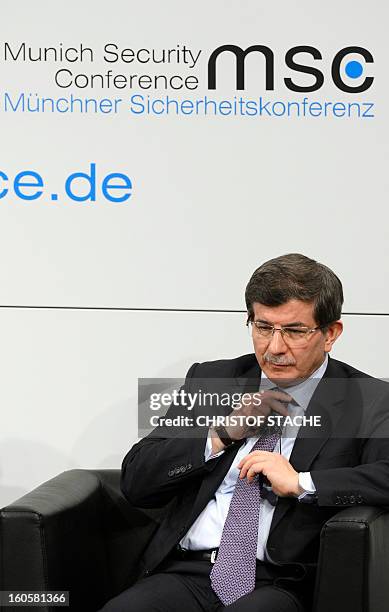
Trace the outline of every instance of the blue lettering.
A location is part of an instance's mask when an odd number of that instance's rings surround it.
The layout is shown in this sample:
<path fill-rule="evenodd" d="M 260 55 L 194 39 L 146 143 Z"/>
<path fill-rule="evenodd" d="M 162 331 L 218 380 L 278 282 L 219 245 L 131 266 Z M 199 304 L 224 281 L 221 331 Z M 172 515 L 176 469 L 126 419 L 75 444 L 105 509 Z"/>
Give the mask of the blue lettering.
<path fill-rule="evenodd" d="M 8 93 L 5 93 L 4 100 L 5 101 L 4 106 L 6 112 L 7 112 L 9 107 L 10 107 L 12 111 L 16 112 L 18 109 L 20 105 L 21 107 L 20 111 L 24 111 L 25 99 L 25 95 L 24 93 L 20 94 L 15 104 L 13 103 L 12 99 Z"/>
<path fill-rule="evenodd" d="M 144 102 L 144 97 L 141 95 L 133 95 L 130 100 L 131 104 L 130 109 L 133 114 L 140 114 L 144 113 L 145 109 Z M 141 110 L 134 110 L 134 105 L 135 107 L 139 106 Z M 138 102 L 135 100 L 139 99 L 140 101 Z"/>
<path fill-rule="evenodd" d="M 259 112 L 260 116 L 262 116 L 266 110 L 266 113 L 270 116 L 271 116 L 271 112 L 269 111 L 268 106 L 270 105 L 270 101 L 269 101 L 264 104 L 263 103 L 263 99 L 261 96 L 259 99 Z"/>
<path fill-rule="evenodd" d="M 73 200 L 79 202 L 83 202 L 89 200 L 96 201 L 96 164 L 91 162 L 90 169 L 90 174 L 79 172 L 74 173 L 69 176 L 66 181 L 65 186 L 65 190 L 67 195 Z M 75 179 L 84 179 L 89 185 L 89 190 L 86 194 L 81 196 L 74 194 L 71 188 L 72 184 Z"/>
<path fill-rule="evenodd" d="M 8 189 L 4 188 L 0 193 L 0 199 L 4 197 L 8 193 Z M 0 172 L 0 176 L 4 181 L 8 181 L 8 178 L 6 174 L 1 171 Z"/>
<path fill-rule="evenodd" d="M 132 185 L 131 180 L 125 174 L 119 173 L 113 173 L 106 176 L 103 181 L 102 186 L 102 192 L 105 198 L 112 202 L 123 202 L 129 199 L 133 195 L 129 192 L 125 193 L 119 197 L 115 197 L 107 192 L 110 189 L 121 189 L 132 190 Z M 117 179 L 121 180 L 125 184 L 110 183 L 111 179 Z"/>
<path fill-rule="evenodd" d="M 41 190 L 36 191 L 28 195 L 20 190 L 23 188 L 35 187 L 42 188 L 43 186 L 43 180 L 41 176 L 37 173 L 33 171 L 23 171 L 16 175 L 14 182 L 14 189 L 15 193 L 19 198 L 30 201 L 38 198 L 42 195 L 43 191 Z M 27 177 L 30 177 L 36 180 L 33 182 L 29 182 L 24 181 L 22 180 Z"/>

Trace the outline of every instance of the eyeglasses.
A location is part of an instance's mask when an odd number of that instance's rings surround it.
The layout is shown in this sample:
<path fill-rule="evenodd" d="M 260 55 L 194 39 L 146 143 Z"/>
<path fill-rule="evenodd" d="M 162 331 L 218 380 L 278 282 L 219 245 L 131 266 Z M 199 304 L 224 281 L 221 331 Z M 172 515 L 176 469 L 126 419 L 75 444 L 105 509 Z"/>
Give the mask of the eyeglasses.
<path fill-rule="evenodd" d="M 312 333 L 324 328 L 326 326 L 317 326 L 313 328 L 302 326 L 281 326 L 278 328 L 272 325 L 266 324 L 260 321 L 253 321 L 252 323 L 260 337 L 270 341 L 276 331 L 280 332 L 284 340 L 289 346 L 294 347 L 303 346 L 307 344 Z"/>

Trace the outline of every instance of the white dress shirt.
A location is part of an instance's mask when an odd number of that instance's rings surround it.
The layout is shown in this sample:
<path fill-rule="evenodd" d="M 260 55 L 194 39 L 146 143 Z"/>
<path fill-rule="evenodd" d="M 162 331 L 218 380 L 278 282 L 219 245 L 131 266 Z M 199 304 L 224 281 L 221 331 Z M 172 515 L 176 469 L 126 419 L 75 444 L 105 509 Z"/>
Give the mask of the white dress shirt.
<path fill-rule="evenodd" d="M 181 547 L 190 550 L 203 550 L 219 547 L 222 533 L 231 500 L 239 474 L 237 466 L 242 458 L 246 456 L 259 438 L 248 438 L 245 443 L 239 449 L 229 470 L 214 495 L 180 542 Z M 288 404 L 288 412 L 290 416 L 304 415 L 306 409 L 317 386 L 325 372 L 328 362 L 328 355 L 322 365 L 307 379 L 297 385 L 288 387 L 285 391 L 292 396 L 294 401 Z M 275 508 L 268 500 L 262 499 L 260 506 L 257 553 L 257 559 L 271 561 L 266 550 L 266 545 Z M 287 427 L 283 430 L 282 435 L 273 452 L 281 453 L 288 461 L 292 452 L 298 430 L 295 426 L 292 433 Z M 299 498 L 316 491 L 315 487 L 309 472 L 299 472 L 299 484 L 305 491 Z M 212 437 L 208 435 L 205 448 L 205 462 L 222 454 L 224 450 L 212 456 Z M 260 390 L 275 388 L 273 384 L 262 371 Z"/>

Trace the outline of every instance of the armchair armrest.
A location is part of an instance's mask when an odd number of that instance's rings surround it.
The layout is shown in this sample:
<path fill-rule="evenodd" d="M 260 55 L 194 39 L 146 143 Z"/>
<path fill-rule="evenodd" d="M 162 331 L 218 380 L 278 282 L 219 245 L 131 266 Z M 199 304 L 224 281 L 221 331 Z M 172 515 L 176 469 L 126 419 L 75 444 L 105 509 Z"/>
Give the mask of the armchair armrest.
<path fill-rule="evenodd" d="M 389 512 L 385 509 L 366 506 L 357 506 L 343 510 L 330 519 L 322 529 L 318 569 L 313 612 L 343 612 L 350 610 L 354 612 L 386 612 L 389 599 Z"/>
<path fill-rule="evenodd" d="M 70 611 L 95 612 L 110 598 L 129 585 L 137 572 L 138 559 L 148 539 L 153 533 L 156 523 L 150 521 L 150 517 L 129 505 L 120 492 L 120 470 L 77 470 L 62 473 L 1 510 L 0 517 L 0 574 L 2 590 L 47 590 L 70 591 Z M 48 606 L 39 609 L 46 612 L 58 610 Z"/>

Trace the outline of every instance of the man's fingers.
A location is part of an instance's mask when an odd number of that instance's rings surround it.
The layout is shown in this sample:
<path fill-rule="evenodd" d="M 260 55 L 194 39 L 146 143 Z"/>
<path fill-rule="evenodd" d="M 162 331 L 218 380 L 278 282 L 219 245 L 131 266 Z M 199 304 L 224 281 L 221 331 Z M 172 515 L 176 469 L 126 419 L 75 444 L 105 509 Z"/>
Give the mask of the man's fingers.
<path fill-rule="evenodd" d="M 275 399 L 269 398 L 266 403 L 272 410 L 284 416 L 287 416 L 288 414 L 287 406 L 283 403 Z"/>
<path fill-rule="evenodd" d="M 262 391 L 264 392 L 259 395 L 261 395 L 261 399 L 264 400 L 268 398 L 272 398 L 285 403 L 289 403 L 294 399 L 288 393 L 279 391 L 274 391 L 268 390 L 270 391 Z"/>
<path fill-rule="evenodd" d="M 281 402 L 274 398 L 269 397 L 265 400 L 259 405 L 255 405 L 253 404 L 247 407 L 241 408 L 242 413 L 248 416 L 255 416 L 262 415 L 266 417 L 269 415 L 272 410 L 284 416 L 288 416 L 287 404 Z"/>
<path fill-rule="evenodd" d="M 287 405 L 291 402 L 293 398 L 288 394 L 283 392 L 273 391 L 266 391 L 261 394 L 261 404 L 259 407 L 263 411 L 266 407 L 285 416 L 288 414 L 287 409 Z"/>
<path fill-rule="evenodd" d="M 262 464 L 256 463 L 252 466 L 251 466 L 247 473 L 247 478 L 248 482 L 252 482 L 255 479 L 256 475 L 263 472 L 264 467 Z"/>
<path fill-rule="evenodd" d="M 255 460 L 256 457 L 258 461 L 259 457 L 267 457 L 269 458 L 275 455 L 273 452 L 256 450 L 248 454 L 240 460 L 240 461 L 237 466 L 238 468 L 242 467 L 244 463 L 249 462 Z"/>
<path fill-rule="evenodd" d="M 272 459 L 273 453 L 269 453 L 266 451 L 258 451 L 258 454 L 254 455 L 252 452 L 252 456 L 248 456 L 239 463 L 237 467 L 240 468 L 239 478 L 243 479 L 247 475 L 248 471 L 252 468 L 252 466 L 256 464 L 260 465 L 264 464 Z"/>
<path fill-rule="evenodd" d="M 293 399 L 290 395 L 284 392 L 274 391 L 264 391 L 259 393 L 251 394 L 251 402 L 245 402 L 244 404 L 240 404 L 237 408 L 243 409 L 243 407 L 250 408 L 260 408 L 261 406 L 270 405 L 274 402 L 286 405 L 290 403 Z M 258 398 L 261 400 L 259 404 Z"/>

